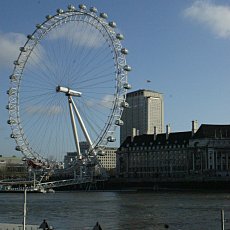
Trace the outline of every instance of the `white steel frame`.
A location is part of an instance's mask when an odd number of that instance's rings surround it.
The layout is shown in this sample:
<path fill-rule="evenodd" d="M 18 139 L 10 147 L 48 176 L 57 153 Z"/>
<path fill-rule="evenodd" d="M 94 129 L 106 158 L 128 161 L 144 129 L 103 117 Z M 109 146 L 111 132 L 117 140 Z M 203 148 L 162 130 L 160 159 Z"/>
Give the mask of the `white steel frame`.
<path fill-rule="evenodd" d="M 94 145 L 93 145 L 82 120 L 76 105 L 73 100 L 72 96 L 80 96 L 81 93 L 62 87 L 59 92 L 65 92 L 68 97 L 68 99 L 70 114 L 78 157 L 81 158 L 81 154 L 74 116 L 73 109 L 75 113 L 83 131 L 86 139 L 94 153 L 97 154 L 95 150 L 107 145 L 108 141 L 114 135 L 115 129 L 118 123 L 115 121 L 120 120 L 126 98 L 126 93 L 130 86 L 127 82 L 127 72 L 132 69 L 126 64 L 126 54 L 129 52 L 124 48 L 122 48 L 121 41 L 124 37 L 115 31 L 115 23 L 113 22 L 108 23 L 106 19 L 106 14 L 97 15 L 97 11 L 94 7 L 89 10 L 81 6 L 79 10 L 70 5 L 66 11 L 60 10 L 53 16 L 47 16 L 45 21 L 41 24 L 37 25 L 35 30 L 32 34 L 27 36 L 28 39 L 23 47 L 20 48 L 20 53 L 17 59 L 14 63 L 14 69 L 12 74 L 10 77 L 10 82 L 11 86 L 7 92 L 9 96 L 7 108 L 9 111 L 9 117 L 8 124 L 10 124 L 12 131 L 11 137 L 15 139 L 17 145 L 16 150 L 21 151 L 24 156 L 28 158 L 34 158 L 46 161 L 43 156 L 43 155 L 35 151 L 28 141 L 20 120 L 20 101 L 19 97 L 20 95 L 21 81 L 23 78 L 23 71 L 26 65 L 27 61 L 30 57 L 34 49 L 45 36 L 54 28 L 58 27 L 64 23 L 68 23 L 74 21 L 83 21 L 95 27 L 105 36 L 106 36 L 111 48 L 111 50 L 114 54 L 114 61 L 116 72 L 116 88 L 112 108 L 104 127 L 101 133 L 98 137 Z"/>

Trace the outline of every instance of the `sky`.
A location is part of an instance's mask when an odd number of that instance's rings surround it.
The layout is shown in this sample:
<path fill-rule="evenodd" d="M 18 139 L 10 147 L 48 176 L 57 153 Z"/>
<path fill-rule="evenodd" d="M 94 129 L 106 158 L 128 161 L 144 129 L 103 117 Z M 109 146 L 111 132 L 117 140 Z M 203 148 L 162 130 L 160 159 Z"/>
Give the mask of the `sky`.
<path fill-rule="evenodd" d="M 26 41 L 26 35 L 33 32 L 37 23 L 43 22 L 47 14 L 54 14 L 58 8 L 66 9 L 69 4 L 75 5 L 84 4 L 89 7 L 94 6 L 101 12 L 107 12 L 110 21 L 115 21 L 119 30 L 126 37 L 122 43 L 129 51 L 126 62 L 133 68 L 129 75 L 129 82 L 132 86 L 132 91 L 140 89 L 148 89 L 163 93 L 164 97 L 165 119 L 165 125 L 170 124 L 172 132 L 186 131 L 191 130 L 191 120 L 198 120 L 198 124 L 230 124 L 230 92 L 229 88 L 230 82 L 230 2 L 226 0 L 211 1 L 203 0 L 106 0 L 88 0 L 76 1 L 54 0 L 1 0 L 0 5 L 1 12 L 0 17 L 0 155 L 19 155 L 15 150 L 15 142 L 10 137 L 11 130 L 7 123 L 8 117 L 8 112 L 5 108 L 8 102 L 8 96 L 6 92 L 9 87 L 9 76 L 13 71 L 13 62 L 19 56 L 19 49 Z"/>

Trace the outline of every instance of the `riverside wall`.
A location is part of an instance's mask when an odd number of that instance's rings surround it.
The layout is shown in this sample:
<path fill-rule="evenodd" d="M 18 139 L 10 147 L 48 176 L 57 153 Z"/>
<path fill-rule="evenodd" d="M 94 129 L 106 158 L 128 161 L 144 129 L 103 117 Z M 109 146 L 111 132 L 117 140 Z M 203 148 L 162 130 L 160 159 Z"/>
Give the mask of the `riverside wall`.
<path fill-rule="evenodd" d="M 230 178 L 205 178 L 199 177 L 201 178 L 197 178 L 183 179 L 178 178 L 150 179 L 152 178 L 147 179 L 141 178 L 143 179 L 137 178 L 138 179 L 132 178 L 112 178 L 102 183 L 98 183 L 97 186 L 98 189 L 111 190 L 150 190 L 154 191 L 167 190 L 198 190 L 202 189 L 207 190 L 226 191 L 230 191 Z"/>

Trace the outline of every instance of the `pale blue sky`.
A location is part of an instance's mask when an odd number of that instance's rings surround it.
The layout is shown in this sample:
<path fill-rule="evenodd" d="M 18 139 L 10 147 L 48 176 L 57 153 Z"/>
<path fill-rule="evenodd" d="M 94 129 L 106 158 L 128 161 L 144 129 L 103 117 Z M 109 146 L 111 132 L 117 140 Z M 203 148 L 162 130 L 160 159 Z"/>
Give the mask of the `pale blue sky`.
<path fill-rule="evenodd" d="M 11 131 L 6 122 L 9 117 L 5 108 L 8 99 L 6 92 L 9 86 L 9 76 L 13 70 L 13 60 L 16 60 L 19 53 L 19 47 L 25 43 L 25 35 L 33 32 L 37 23 L 43 22 L 47 14 L 54 14 L 59 7 L 65 9 L 69 3 L 78 6 L 81 2 L 87 6 L 96 6 L 100 12 L 106 12 L 110 20 L 116 22 L 120 32 L 124 34 L 123 46 L 128 48 L 129 52 L 127 59 L 133 70 L 129 75 L 129 80 L 134 90 L 146 88 L 164 93 L 165 109 L 165 124 L 171 124 L 172 131 L 186 131 L 191 129 L 191 121 L 195 119 L 200 123 L 221 124 L 230 124 L 230 109 L 229 104 L 230 92 L 229 88 L 230 82 L 230 2 L 222 0 L 214 1 L 170 0 L 88 0 L 79 1 L 50 0 L 1 0 L 0 5 L 1 12 L 0 17 L 0 144 L 0 154 L 7 155 L 14 155 L 15 141 L 9 138 Z M 152 81 L 147 84 L 147 80 Z"/>

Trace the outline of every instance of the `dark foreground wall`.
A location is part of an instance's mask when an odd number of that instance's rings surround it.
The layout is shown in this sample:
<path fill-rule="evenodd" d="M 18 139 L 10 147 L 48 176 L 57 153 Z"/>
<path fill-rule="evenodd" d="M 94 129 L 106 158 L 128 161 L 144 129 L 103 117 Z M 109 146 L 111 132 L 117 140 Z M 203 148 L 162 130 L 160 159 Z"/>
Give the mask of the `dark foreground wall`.
<path fill-rule="evenodd" d="M 101 189 L 110 190 L 151 190 L 155 191 L 160 190 L 194 190 L 201 189 L 230 191 L 230 181 L 226 180 L 227 181 L 218 181 L 214 180 L 210 181 L 204 180 L 193 180 L 188 181 L 178 180 L 163 180 L 159 181 L 149 180 L 148 181 L 142 180 L 131 180 L 122 178 L 120 179 L 111 179 L 107 181 L 102 184 L 98 184 L 97 187 Z"/>
<path fill-rule="evenodd" d="M 148 179 L 120 178 L 111 178 L 106 181 L 100 181 L 92 183 L 87 183 L 79 185 L 65 186 L 66 187 L 55 188 L 56 191 L 69 191 L 73 190 L 96 191 L 153 191 L 162 191 L 179 190 L 188 191 L 203 190 L 224 191 L 230 192 L 230 180 L 226 179 L 218 179 L 220 180 L 214 179 L 210 180 L 199 178 L 187 180 L 177 179 L 171 179 L 173 178 L 167 179 L 167 178 L 159 180 Z"/>

